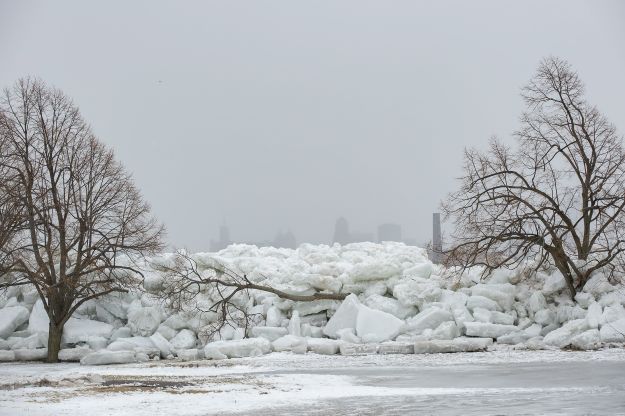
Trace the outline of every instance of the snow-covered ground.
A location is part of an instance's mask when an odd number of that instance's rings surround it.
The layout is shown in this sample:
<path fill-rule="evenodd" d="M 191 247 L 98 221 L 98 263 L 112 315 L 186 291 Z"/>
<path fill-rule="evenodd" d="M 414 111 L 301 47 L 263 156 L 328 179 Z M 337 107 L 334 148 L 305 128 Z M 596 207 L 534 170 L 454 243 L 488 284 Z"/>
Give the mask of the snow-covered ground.
<path fill-rule="evenodd" d="M 0 415 L 72 415 L 85 413 L 90 416 L 107 415 L 210 415 L 214 414 L 295 415 L 347 414 L 372 415 L 443 414 L 485 415 L 492 414 L 625 414 L 625 349 L 613 349 L 587 352 L 547 351 L 520 351 L 501 347 L 493 351 L 480 353 L 332 356 L 309 354 L 274 353 L 260 357 L 213 361 L 153 361 L 145 363 L 114 366 L 81 366 L 77 364 L 0 363 Z"/>

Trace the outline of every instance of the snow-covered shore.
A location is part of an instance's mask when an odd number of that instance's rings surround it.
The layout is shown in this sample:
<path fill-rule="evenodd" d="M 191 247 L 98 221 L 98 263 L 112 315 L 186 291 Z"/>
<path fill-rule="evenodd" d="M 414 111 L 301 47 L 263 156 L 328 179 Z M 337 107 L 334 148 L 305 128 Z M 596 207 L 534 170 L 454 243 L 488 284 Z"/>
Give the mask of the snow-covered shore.
<path fill-rule="evenodd" d="M 523 270 L 499 270 L 484 282 L 478 270 L 458 275 L 431 263 L 423 249 L 398 243 L 359 243 L 333 246 L 304 244 L 295 250 L 233 245 L 217 253 L 197 253 L 192 258 L 199 264 L 216 260 L 253 281 L 295 293 L 310 293 L 315 290 L 333 293 L 353 293 L 344 301 L 293 302 L 259 291 L 238 300 L 247 311 L 261 316 L 260 323 L 245 334 L 243 328 L 225 328 L 213 339 L 207 339 L 205 330 L 216 318 L 216 314 L 198 313 L 191 308 L 181 313 L 168 310 L 154 295 L 163 284 L 164 275 L 147 265 L 144 283 L 145 293 L 131 293 L 88 302 L 68 322 L 64 330 L 61 360 L 97 364 L 124 363 L 176 357 L 180 360 L 217 359 L 262 355 L 275 351 L 327 354 L 406 354 L 488 350 L 500 345 L 510 345 L 517 349 L 536 350 L 558 348 L 589 350 L 623 345 L 625 341 L 625 292 L 622 285 L 613 285 L 600 273 L 596 274 L 574 301 L 569 298 L 563 278 L 558 272 L 527 273 Z M 11 288 L 0 300 L 0 361 L 41 359 L 46 355 L 47 317 L 35 291 L 27 287 Z M 205 306 L 215 301 L 203 292 L 195 301 Z M 171 262 L 172 254 L 166 254 L 151 260 L 151 264 Z"/>
<path fill-rule="evenodd" d="M 172 414 L 188 416 L 220 414 L 249 414 L 260 415 L 283 414 L 361 414 L 365 415 L 440 414 L 619 414 L 625 406 L 625 350 L 617 349 L 583 352 L 553 350 L 545 351 L 521 351 L 500 345 L 489 352 L 451 354 L 328 356 L 313 354 L 273 353 L 260 357 L 213 361 L 202 360 L 192 362 L 166 361 L 107 366 L 83 366 L 72 363 L 56 364 L 0 363 L 0 415 L 73 415 L 87 411 L 91 416 Z"/>

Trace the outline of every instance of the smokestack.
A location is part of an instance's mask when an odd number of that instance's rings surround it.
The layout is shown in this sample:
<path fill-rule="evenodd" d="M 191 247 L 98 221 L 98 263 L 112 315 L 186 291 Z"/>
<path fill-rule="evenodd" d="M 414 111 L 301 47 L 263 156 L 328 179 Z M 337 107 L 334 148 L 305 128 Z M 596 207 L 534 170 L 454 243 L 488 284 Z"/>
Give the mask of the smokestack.
<path fill-rule="evenodd" d="M 441 231 L 440 218 L 440 213 L 433 213 L 433 226 L 432 249 L 431 261 L 437 264 L 441 263 L 442 243 Z"/>

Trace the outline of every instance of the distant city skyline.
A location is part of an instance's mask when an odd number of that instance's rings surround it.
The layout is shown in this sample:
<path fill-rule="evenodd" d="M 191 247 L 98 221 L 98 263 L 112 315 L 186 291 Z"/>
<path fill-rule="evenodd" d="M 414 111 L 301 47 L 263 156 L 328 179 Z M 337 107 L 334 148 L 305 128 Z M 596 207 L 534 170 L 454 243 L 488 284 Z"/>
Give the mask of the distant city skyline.
<path fill-rule="evenodd" d="M 344 244 L 359 242 L 375 242 L 392 241 L 403 242 L 408 245 L 425 246 L 428 242 L 418 242 L 413 238 L 406 238 L 402 236 L 402 225 L 394 223 L 383 223 L 376 226 L 376 233 L 367 231 L 353 230 L 350 229 L 349 222 L 345 217 L 341 216 L 337 218 L 334 227 L 334 232 L 329 231 L 327 241 L 320 243 L 327 244 L 331 244 L 335 243 Z M 230 227 L 226 224 L 222 224 L 218 231 L 219 239 L 210 239 L 209 246 L 211 252 L 218 251 L 226 247 L 231 244 L 240 243 L 255 245 L 261 247 L 270 246 L 284 248 L 297 248 L 299 244 L 308 242 L 298 240 L 295 234 L 289 229 L 286 231 L 278 230 L 272 240 L 268 239 L 264 240 L 256 240 L 231 238 Z"/>

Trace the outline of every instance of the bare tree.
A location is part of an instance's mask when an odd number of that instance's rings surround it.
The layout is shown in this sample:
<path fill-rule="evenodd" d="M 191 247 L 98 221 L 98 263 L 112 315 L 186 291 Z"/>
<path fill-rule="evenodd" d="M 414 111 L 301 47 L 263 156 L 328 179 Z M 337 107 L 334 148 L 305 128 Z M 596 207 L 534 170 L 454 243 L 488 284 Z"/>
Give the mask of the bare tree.
<path fill-rule="evenodd" d="M 453 244 L 447 253 L 447 264 L 465 267 L 481 265 L 487 273 L 498 267 L 516 267 L 526 259 L 535 259 L 534 268 L 555 267 L 564 275 L 571 297 L 581 290 L 594 272 L 603 271 L 611 279 L 623 273 L 625 192 L 625 156 L 621 139 L 612 124 L 593 106 L 585 101 L 583 83 L 567 62 L 553 57 L 543 60 L 535 76 L 521 92 L 528 110 L 521 116 L 521 127 L 515 135 L 517 146 L 508 146 L 494 138 L 488 151 L 466 150 L 464 169 L 459 190 L 451 194 L 443 204 L 446 217 L 454 222 Z"/>
<path fill-rule="evenodd" d="M 204 335 L 209 339 L 224 327 L 243 328 L 247 331 L 251 327 L 258 323 L 260 316 L 249 313 L 249 301 L 251 297 L 251 292 L 256 291 L 271 293 L 282 299 L 303 302 L 319 300 L 343 300 L 349 293 L 330 293 L 318 292 L 308 295 L 290 293 L 262 283 L 254 282 L 245 274 L 238 273 L 216 260 L 198 261 L 184 251 L 178 251 L 169 263 L 153 264 L 154 268 L 165 275 L 163 287 L 159 294 L 169 308 L 180 311 L 190 310 L 195 313 L 213 315 L 213 323 L 203 329 Z"/>
<path fill-rule="evenodd" d="M 23 213 L 23 208 L 13 196 L 17 182 L 13 171 L 4 166 L 0 165 L 0 276 L 11 269 L 13 265 L 13 258 L 10 250 L 6 250 L 15 240 L 17 231 L 23 223 L 24 218 Z M 0 139 L 0 160 L 4 160 L 8 151 L 8 147 L 4 141 Z M 0 288 L 4 287 L 0 279 Z"/>
<path fill-rule="evenodd" d="M 0 160 L 0 166 L 9 172 L 9 182 L 2 187 L 10 201 L 22 207 L 19 229 L 10 243 L 2 247 L 2 253 L 10 257 L 12 266 L 5 274 L 5 285 L 32 284 L 38 292 L 49 318 L 48 362 L 57 362 L 64 325 L 74 312 L 86 301 L 114 292 L 123 292 L 139 283 L 137 258 L 160 249 L 163 229 L 150 215 L 149 206 L 144 202 L 131 177 L 115 159 L 112 151 L 99 142 L 81 116 L 77 107 L 61 91 L 48 87 L 39 80 L 21 79 L 10 89 L 5 89 L 0 104 L 0 136 L 5 149 Z"/>

